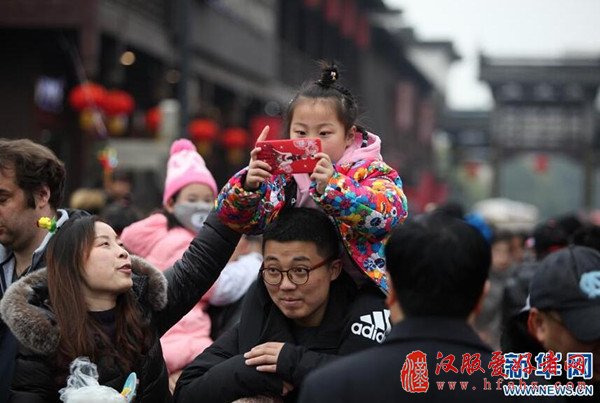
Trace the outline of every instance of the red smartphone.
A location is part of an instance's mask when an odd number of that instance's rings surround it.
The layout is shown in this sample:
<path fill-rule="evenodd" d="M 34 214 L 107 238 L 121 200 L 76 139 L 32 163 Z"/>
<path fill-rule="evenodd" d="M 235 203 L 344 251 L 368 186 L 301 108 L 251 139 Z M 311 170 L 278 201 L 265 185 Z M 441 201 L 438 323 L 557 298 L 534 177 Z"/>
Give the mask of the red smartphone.
<path fill-rule="evenodd" d="M 317 138 L 315 139 L 297 139 L 275 140 L 268 140 L 255 143 L 256 147 L 260 147 L 261 150 L 258 155 L 258 159 L 267 162 L 272 168 L 272 174 L 311 173 L 319 160 L 314 155 L 321 151 L 321 140 Z"/>

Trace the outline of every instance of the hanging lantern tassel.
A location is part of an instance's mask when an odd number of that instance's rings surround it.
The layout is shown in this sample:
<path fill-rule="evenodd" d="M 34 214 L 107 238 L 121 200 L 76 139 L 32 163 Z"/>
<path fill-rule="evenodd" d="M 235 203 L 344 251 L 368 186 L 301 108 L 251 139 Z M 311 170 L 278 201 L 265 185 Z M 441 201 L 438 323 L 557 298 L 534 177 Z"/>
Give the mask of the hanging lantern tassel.
<path fill-rule="evenodd" d="M 193 119 L 188 126 L 188 133 L 192 141 L 196 146 L 199 153 L 203 156 L 211 155 L 213 142 L 217 135 L 219 130 L 218 124 L 213 119 Z"/>
<path fill-rule="evenodd" d="M 102 112 L 97 108 L 90 108 L 92 107 L 82 109 L 79 115 L 79 121 L 80 127 L 83 131 L 91 133 L 97 132 L 101 134 L 104 130 L 104 126 Z"/>
<path fill-rule="evenodd" d="M 108 121 L 107 125 L 109 133 L 115 136 L 119 136 L 123 135 L 126 131 L 128 123 L 128 119 L 127 115 L 123 114 L 118 114 L 120 115 L 116 115 L 108 117 Z"/>
<path fill-rule="evenodd" d="M 128 116 L 132 113 L 135 108 L 135 102 L 132 96 L 125 91 L 116 89 L 107 92 L 106 95 L 102 101 L 102 108 L 107 117 L 107 126 L 108 130 L 111 135 L 120 136 L 126 132 L 128 125 Z"/>
<path fill-rule="evenodd" d="M 106 189 L 112 182 L 112 174 L 118 163 L 117 153 L 115 149 L 110 147 L 106 147 L 99 151 L 97 157 L 98 161 L 99 161 L 103 171 L 103 183 Z"/>
<path fill-rule="evenodd" d="M 248 140 L 248 133 L 245 129 L 238 127 L 235 127 L 224 130 L 223 134 L 222 143 L 226 150 L 228 163 L 234 166 L 241 165 L 248 156 L 246 154 L 247 152 L 246 148 Z"/>
<path fill-rule="evenodd" d="M 71 89 L 68 99 L 70 106 L 75 110 L 80 112 L 79 119 L 80 128 L 84 131 L 91 133 L 95 131 L 100 135 L 104 135 L 105 128 L 102 119 L 102 112 L 101 108 L 105 101 L 107 93 L 106 89 L 102 86 L 91 82 L 85 82 Z"/>

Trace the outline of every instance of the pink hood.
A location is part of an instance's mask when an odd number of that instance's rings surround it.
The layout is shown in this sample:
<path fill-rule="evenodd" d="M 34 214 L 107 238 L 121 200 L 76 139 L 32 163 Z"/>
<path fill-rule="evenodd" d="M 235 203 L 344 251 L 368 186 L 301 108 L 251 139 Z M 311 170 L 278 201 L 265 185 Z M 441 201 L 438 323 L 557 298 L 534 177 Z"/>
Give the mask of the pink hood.
<path fill-rule="evenodd" d="M 170 230 L 167 229 L 167 218 L 162 214 L 153 214 L 145 219 L 137 222 L 125 228 L 120 237 L 125 247 L 132 253 L 143 257 L 161 270 L 165 270 L 173 265 L 177 259 L 181 257 L 194 237 L 193 233 L 182 227 L 177 227 Z"/>
<path fill-rule="evenodd" d="M 361 132 L 357 130 L 354 141 L 345 151 L 340 160 L 335 163 L 335 165 L 340 165 L 348 163 L 354 163 L 360 160 L 382 160 L 381 151 L 381 139 L 376 135 L 368 132 L 367 147 L 361 147 L 363 137 Z"/>
<path fill-rule="evenodd" d="M 337 166 L 348 163 L 354 163 L 360 160 L 382 160 L 381 151 L 381 139 L 376 135 L 368 132 L 367 147 L 362 147 L 363 134 L 358 130 L 355 135 L 354 141 L 344 152 L 341 158 L 333 165 Z M 292 174 L 297 184 L 297 199 L 296 206 L 301 207 L 317 207 L 309 192 L 311 183 L 309 174 Z"/>

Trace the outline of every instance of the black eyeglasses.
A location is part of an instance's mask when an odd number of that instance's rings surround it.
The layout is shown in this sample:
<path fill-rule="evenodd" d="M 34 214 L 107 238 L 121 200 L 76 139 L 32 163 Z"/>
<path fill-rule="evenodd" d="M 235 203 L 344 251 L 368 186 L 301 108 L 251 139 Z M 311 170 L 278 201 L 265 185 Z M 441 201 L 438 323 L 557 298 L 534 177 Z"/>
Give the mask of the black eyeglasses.
<path fill-rule="evenodd" d="M 313 266 L 295 265 L 286 270 L 281 270 L 274 267 L 264 267 L 264 262 L 259 271 L 261 276 L 266 283 L 272 285 L 278 285 L 282 282 L 284 273 L 286 273 L 290 281 L 294 284 L 299 285 L 305 285 L 308 281 L 310 272 L 319 268 L 333 261 L 338 257 L 332 256 Z"/>

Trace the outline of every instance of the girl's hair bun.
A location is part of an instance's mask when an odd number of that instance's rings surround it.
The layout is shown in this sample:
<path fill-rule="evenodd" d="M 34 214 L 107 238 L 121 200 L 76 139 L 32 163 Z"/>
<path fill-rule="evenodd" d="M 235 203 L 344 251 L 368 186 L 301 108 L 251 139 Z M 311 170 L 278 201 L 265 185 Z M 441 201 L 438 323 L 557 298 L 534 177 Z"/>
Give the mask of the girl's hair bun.
<path fill-rule="evenodd" d="M 331 87 L 339 78 L 339 73 L 338 68 L 335 64 L 321 63 L 321 78 L 316 83 L 322 86 Z"/>

